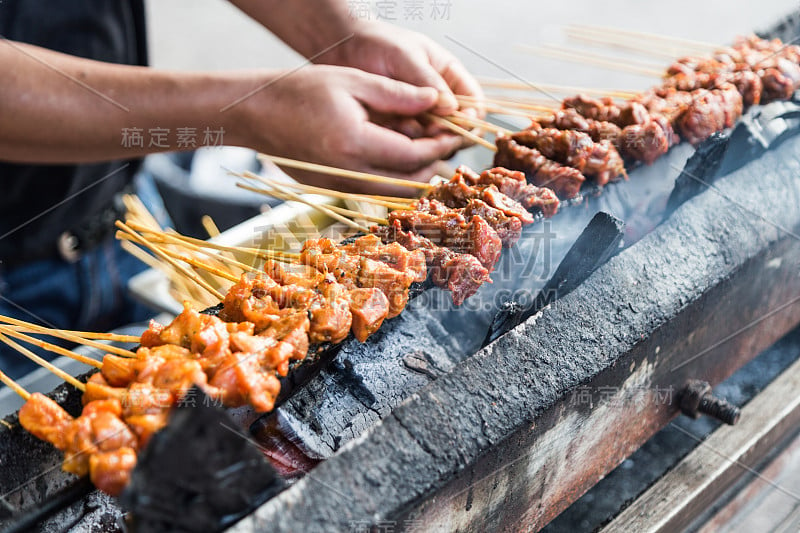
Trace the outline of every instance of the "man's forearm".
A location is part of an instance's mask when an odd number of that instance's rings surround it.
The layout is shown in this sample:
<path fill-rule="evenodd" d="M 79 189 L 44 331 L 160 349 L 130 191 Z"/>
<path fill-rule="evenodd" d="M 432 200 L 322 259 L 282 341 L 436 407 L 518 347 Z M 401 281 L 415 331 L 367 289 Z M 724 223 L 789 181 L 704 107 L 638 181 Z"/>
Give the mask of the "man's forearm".
<path fill-rule="evenodd" d="M 179 128 L 185 134 L 194 131 L 197 137 L 194 141 L 199 147 L 205 129 L 217 132 L 224 130 L 224 144 L 246 145 L 244 118 L 236 106 L 225 109 L 264 82 L 250 73 L 226 74 L 167 72 L 138 67 L 116 65 L 77 58 L 36 47 L 4 40 L 0 42 L 0 68 L 4 73 L 3 89 L 0 93 L 0 161 L 70 163 L 131 158 L 152 152 L 189 148 L 191 139 L 184 138 L 182 147 L 176 138 Z M 148 134 L 153 130 L 159 131 L 157 140 Z M 137 133 L 145 138 L 131 138 Z"/>
<path fill-rule="evenodd" d="M 327 49 L 351 35 L 357 30 L 359 22 L 350 16 L 347 3 L 343 0 L 277 0 L 229 0 L 249 16 L 264 26 L 286 43 L 305 57 L 312 57 Z"/>

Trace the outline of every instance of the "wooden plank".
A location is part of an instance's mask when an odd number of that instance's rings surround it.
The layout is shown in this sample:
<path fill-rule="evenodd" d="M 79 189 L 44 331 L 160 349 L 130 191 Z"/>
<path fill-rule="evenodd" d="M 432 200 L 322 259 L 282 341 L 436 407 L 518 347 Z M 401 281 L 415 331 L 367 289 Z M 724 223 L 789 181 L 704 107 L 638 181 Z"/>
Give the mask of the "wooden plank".
<path fill-rule="evenodd" d="M 743 409 L 740 423 L 735 426 L 723 426 L 715 432 L 601 531 L 605 533 L 623 533 L 635 531 L 656 533 L 678 531 L 688 526 L 699 513 L 707 509 L 733 483 L 745 475 L 761 477 L 761 481 L 771 484 L 771 480 L 752 469 L 765 454 L 788 435 L 795 431 L 800 420 L 800 360 L 789 368 Z M 800 495 L 778 485 L 772 486 L 796 501 L 800 501 Z M 695 437 L 687 433 L 687 438 Z"/>
<path fill-rule="evenodd" d="M 778 456 L 768 459 L 769 464 L 761 470 L 762 478 L 745 478 L 734 484 L 719 500 L 726 502 L 722 508 L 712 508 L 708 516 L 701 516 L 697 523 L 697 533 L 718 533 L 736 531 L 771 531 L 775 533 L 795 533 L 800 530 L 800 524 L 795 525 L 793 529 L 785 529 L 795 521 L 800 519 L 800 501 L 776 489 L 773 485 L 778 485 L 796 494 L 800 494 L 800 434 L 798 434 L 788 446 L 776 451 Z M 775 484 L 771 484 L 763 479 L 771 480 Z"/>

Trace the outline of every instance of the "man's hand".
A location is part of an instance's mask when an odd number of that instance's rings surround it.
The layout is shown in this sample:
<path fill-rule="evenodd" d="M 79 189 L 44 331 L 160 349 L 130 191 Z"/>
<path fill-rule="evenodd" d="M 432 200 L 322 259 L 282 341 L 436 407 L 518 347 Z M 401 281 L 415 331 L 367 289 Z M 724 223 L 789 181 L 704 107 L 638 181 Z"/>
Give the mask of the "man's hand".
<path fill-rule="evenodd" d="M 421 34 L 392 25 L 375 22 L 363 22 L 355 25 L 352 38 L 314 61 L 319 62 L 352 67 L 398 80 L 422 87 L 432 87 L 438 90 L 440 96 L 434 111 L 438 114 L 445 115 L 450 114 L 460 107 L 453 94 L 480 97 L 484 96 L 480 86 L 453 55 L 429 38 Z"/>
<path fill-rule="evenodd" d="M 436 88 L 442 94 L 434 112 L 438 114 L 450 114 L 458 107 L 453 94 L 482 97 L 481 87 L 453 55 L 424 35 L 389 24 L 356 20 L 349 15 L 347 3 L 343 0 L 243 0 L 229 0 L 251 17 L 262 24 L 302 55 L 316 62 L 356 68 L 416 85 Z M 322 55 L 317 56 L 331 46 L 335 46 Z"/>
<path fill-rule="evenodd" d="M 463 143 L 461 138 L 445 132 L 415 139 L 374 122 L 374 117 L 413 117 L 431 110 L 436 106 L 439 96 L 436 90 L 430 87 L 420 87 L 350 68 L 327 66 L 309 66 L 269 84 L 234 108 L 240 126 L 236 136 L 246 139 L 245 144 L 267 153 L 348 169 L 419 180 L 427 179 L 435 173 L 434 168 L 439 160 L 449 158 Z M 373 186 L 367 187 L 360 182 L 286 169 L 295 177 L 305 182 L 339 189 L 386 194 L 410 194 L 414 190 Z"/>

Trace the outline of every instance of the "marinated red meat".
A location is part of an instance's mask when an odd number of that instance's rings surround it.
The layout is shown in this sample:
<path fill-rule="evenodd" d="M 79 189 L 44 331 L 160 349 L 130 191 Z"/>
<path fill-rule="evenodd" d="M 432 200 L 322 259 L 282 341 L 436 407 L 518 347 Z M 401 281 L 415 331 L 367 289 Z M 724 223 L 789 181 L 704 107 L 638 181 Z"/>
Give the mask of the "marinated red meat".
<path fill-rule="evenodd" d="M 565 98 L 562 102 L 562 109 L 575 109 L 578 113 L 584 117 L 595 120 L 616 123 L 620 114 L 620 108 L 614 103 L 613 99 L 606 97 L 599 99 L 592 98 L 585 95 L 581 94 L 573 97 Z"/>
<path fill-rule="evenodd" d="M 468 220 L 464 215 L 433 200 L 422 199 L 418 203 L 418 211 L 394 211 L 389 214 L 389 226 L 397 221 L 403 230 L 412 232 L 428 238 L 436 245 L 446 247 L 460 253 L 468 253 L 476 257 L 483 266 L 491 271 L 499 258 L 502 245 L 501 240 L 496 232 L 480 217 L 475 216 Z"/>
<path fill-rule="evenodd" d="M 496 142 L 498 149 L 494 159 L 495 166 L 524 172 L 529 181 L 539 187 L 546 187 L 554 191 L 559 199 L 569 199 L 577 197 L 586 178 L 576 169 L 564 166 L 548 159 L 537 150 L 518 143 L 510 137 L 498 137 Z"/>
<path fill-rule="evenodd" d="M 465 299 L 474 294 L 484 282 L 490 282 L 489 271 L 472 255 L 459 253 L 435 244 L 429 239 L 414 233 L 403 230 L 399 220 L 388 226 L 375 226 L 371 230 L 381 237 L 384 242 L 396 242 L 411 250 L 418 250 L 424 253 L 432 281 L 437 286 L 451 291 L 454 304 L 461 305 Z"/>
<path fill-rule="evenodd" d="M 560 203 L 557 196 L 551 189 L 540 187 L 527 183 L 523 172 L 498 167 L 485 171 L 479 175 L 471 172 L 464 172 L 464 167 L 460 167 L 456 172 L 462 174 L 463 178 L 473 185 L 494 185 L 500 192 L 517 201 L 528 211 L 540 211 L 545 218 L 550 218 L 556 214 Z"/>
<path fill-rule="evenodd" d="M 427 198 L 436 200 L 451 208 L 464 208 L 473 200 L 481 200 L 490 206 L 499 210 L 509 217 L 514 217 L 524 224 L 533 223 L 534 218 L 521 203 L 500 192 L 498 188 L 493 184 L 485 186 L 479 185 L 472 185 L 466 182 L 462 174 L 456 173 L 450 180 L 436 186 L 428 193 Z"/>
<path fill-rule="evenodd" d="M 699 89 L 693 92 L 693 102 L 689 107 L 678 119 L 676 123 L 682 137 L 695 146 L 716 132 L 732 126 L 736 119 L 741 115 L 743 106 L 741 96 L 733 85 L 727 85 L 720 89 L 711 90 Z"/>

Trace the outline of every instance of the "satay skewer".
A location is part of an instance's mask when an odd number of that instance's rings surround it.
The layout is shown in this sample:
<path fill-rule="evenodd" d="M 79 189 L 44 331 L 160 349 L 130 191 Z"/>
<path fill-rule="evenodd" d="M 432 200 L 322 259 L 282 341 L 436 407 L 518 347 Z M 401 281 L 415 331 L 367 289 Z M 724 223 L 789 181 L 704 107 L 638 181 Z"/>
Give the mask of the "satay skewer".
<path fill-rule="evenodd" d="M 87 365 L 98 369 L 102 368 L 102 362 L 96 360 L 73 352 L 60 346 L 21 333 L 13 328 L 13 326 L 0 326 L 0 332 L 8 336 L 39 347 L 46 350 L 72 359 Z"/>
<path fill-rule="evenodd" d="M 361 225 L 344 216 L 340 215 L 324 206 L 316 204 L 289 190 L 274 182 L 271 187 L 288 197 L 289 200 L 301 203 L 318 210 L 336 220 L 360 232 L 369 233 L 369 228 Z"/>
<path fill-rule="evenodd" d="M 259 159 L 268 161 L 280 166 L 320 173 L 358 180 L 389 185 L 396 185 L 408 187 L 427 188 L 427 184 L 408 180 L 377 175 L 363 172 L 340 169 L 333 167 L 264 154 L 259 154 Z"/>
<path fill-rule="evenodd" d="M 345 217 L 355 220 L 361 219 L 369 222 L 373 222 L 379 224 L 387 225 L 389 221 L 385 218 L 372 216 L 342 207 L 332 205 L 328 205 L 324 207 L 333 211 Z M 273 197 L 283 200 L 290 200 L 292 198 L 274 190 L 261 189 L 254 187 L 245 186 L 242 184 L 237 184 L 237 186 L 242 185 L 241 188 Z M 316 203 L 315 208 L 319 207 Z M 409 207 L 405 207 L 404 209 L 409 209 Z"/>
<path fill-rule="evenodd" d="M 55 329 L 55 331 L 81 337 L 85 339 L 100 340 L 104 340 L 113 342 L 128 343 L 140 343 L 140 337 L 133 335 L 127 335 L 112 333 L 93 332 L 59 329 Z M 23 326 L 7 326 L 12 330 L 24 333 L 37 333 Z"/>
<path fill-rule="evenodd" d="M 65 330 L 52 329 L 2 315 L 0 315 L 0 322 L 17 326 L 21 326 L 33 332 L 63 339 L 77 344 L 81 344 L 95 348 L 110 353 L 124 357 L 136 357 L 136 354 L 128 350 L 114 346 L 91 340 L 72 334 Z"/>
<path fill-rule="evenodd" d="M 199 246 L 216 250 L 247 254 L 266 259 L 297 258 L 300 254 L 285 252 L 277 252 L 263 249 L 222 245 L 178 234 L 160 234 L 162 235 Z M 157 234 L 156 238 L 160 237 Z"/>
<path fill-rule="evenodd" d="M 426 118 L 434 123 L 447 129 L 475 143 L 495 152 L 497 151 L 497 146 L 478 135 L 466 129 L 443 117 L 429 113 L 426 114 Z"/>
<path fill-rule="evenodd" d="M 569 94 L 576 94 L 581 93 L 596 96 L 608 96 L 622 98 L 631 98 L 639 93 L 635 91 L 626 91 L 610 89 L 590 88 L 562 85 L 534 83 L 529 84 L 517 81 L 492 78 L 479 78 L 480 84 L 486 88 L 491 88 L 515 90 L 526 91 L 544 91 Z"/>
<path fill-rule="evenodd" d="M 353 193 L 348 193 L 320 187 L 296 183 L 281 183 L 282 186 L 306 193 L 323 195 L 348 200 L 359 201 L 393 209 L 402 208 L 402 203 L 414 200 L 387 196 L 375 197 Z M 248 171 L 241 173 L 232 173 L 234 176 L 257 181 L 267 186 L 271 187 L 275 180 L 271 180 Z M 246 184 L 237 184 L 238 187 L 248 190 L 250 190 Z M 426 184 L 426 190 L 430 188 L 430 184 Z M 259 192 L 264 189 L 256 189 L 255 192 Z"/>
<path fill-rule="evenodd" d="M 0 369 L 0 382 L 7 386 L 13 391 L 20 396 L 23 400 L 28 401 L 32 394 L 27 391 L 15 381 L 9 377 Z"/>
<path fill-rule="evenodd" d="M 184 240 L 179 235 L 167 232 L 157 232 L 141 227 L 134 223 L 129 223 L 130 226 L 143 234 L 146 234 L 151 241 L 166 244 L 171 244 L 198 253 L 206 255 L 209 258 L 213 258 L 247 272 L 257 273 L 261 271 L 254 266 L 246 264 L 226 255 L 210 252 L 208 247 L 204 248 Z"/>
<path fill-rule="evenodd" d="M 660 42 L 692 49 L 696 51 L 712 52 L 720 47 L 715 44 L 702 41 L 646 32 L 616 28 L 588 25 L 576 25 L 566 26 L 575 31 L 587 33 L 599 34 L 611 38 L 615 36 L 625 36 L 645 43 Z"/>
<path fill-rule="evenodd" d="M 164 253 L 156 246 L 151 243 L 130 227 L 121 221 L 116 221 L 115 225 L 123 232 L 129 234 L 135 242 L 146 248 L 178 270 L 180 272 L 222 302 L 224 296 L 207 282 L 196 274 L 183 266 Z"/>
<path fill-rule="evenodd" d="M 665 72 L 653 64 L 636 62 L 595 54 L 588 53 L 581 50 L 576 50 L 546 46 L 539 46 L 519 45 L 520 49 L 540 57 L 545 57 L 570 61 L 604 68 L 608 68 L 624 72 L 650 77 L 661 78 Z"/>
<path fill-rule="evenodd" d="M 455 115 L 448 117 L 450 121 L 456 124 L 484 129 L 496 135 L 506 135 L 512 133 L 512 131 L 484 120 L 468 116 L 465 114 L 457 111 Z"/>
<path fill-rule="evenodd" d="M 483 97 L 483 98 L 461 95 L 456 95 L 457 102 L 462 105 L 473 105 L 479 103 L 486 106 L 487 112 L 494 112 L 489 109 L 495 109 L 512 108 L 543 112 L 551 112 L 559 107 L 562 102 L 553 100 L 552 105 L 530 104 L 508 99 L 490 98 Z"/>
<path fill-rule="evenodd" d="M 655 57 L 667 60 L 673 60 L 682 55 L 691 55 L 692 51 L 676 47 L 665 48 L 661 47 L 653 47 L 648 43 L 629 41 L 618 39 L 611 40 L 603 37 L 586 35 L 580 32 L 571 32 L 568 28 L 566 32 L 569 38 L 576 41 L 594 46 L 605 46 L 610 48 L 623 50 L 641 55 L 646 55 L 651 57 Z"/>
<path fill-rule="evenodd" d="M 0 332 L 0 341 L 6 344 L 13 349 L 17 351 L 32 361 L 41 366 L 71 385 L 85 393 L 85 385 L 75 378 L 39 356 L 9 338 Z"/>
<path fill-rule="evenodd" d="M 220 231 L 216 224 L 211 216 L 207 215 L 203 215 L 201 218 L 201 222 L 204 228 L 208 234 L 210 238 L 214 238 L 220 235 Z"/>

